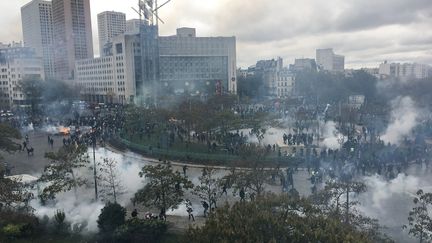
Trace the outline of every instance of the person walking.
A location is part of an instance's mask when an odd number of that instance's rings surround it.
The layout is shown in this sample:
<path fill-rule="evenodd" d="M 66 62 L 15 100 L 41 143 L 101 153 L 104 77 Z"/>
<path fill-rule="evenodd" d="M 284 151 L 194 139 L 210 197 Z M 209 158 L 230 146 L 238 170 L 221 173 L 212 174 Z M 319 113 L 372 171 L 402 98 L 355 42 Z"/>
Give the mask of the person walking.
<path fill-rule="evenodd" d="M 186 202 L 186 210 L 188 214 L 189 222 L 192 218 L 192 221 L 195 221 L 193 213 L 192 202 L 191 204 L 190 200 L 187 199 Z"/>
<path fill-rule="evenodd" d="M 202 201 L 202 205 L 204 209 L 204 217 L 207 217 L 208 213 L 209 205 L 206 201 Z"/>

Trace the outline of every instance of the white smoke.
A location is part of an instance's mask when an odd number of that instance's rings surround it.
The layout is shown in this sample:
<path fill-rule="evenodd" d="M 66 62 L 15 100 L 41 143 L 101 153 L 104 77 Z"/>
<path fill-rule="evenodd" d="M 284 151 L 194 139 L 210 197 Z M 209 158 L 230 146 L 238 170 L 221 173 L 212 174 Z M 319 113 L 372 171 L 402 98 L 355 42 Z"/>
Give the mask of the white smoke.
<path fill-rule="evenodd" d="M 398 97 L 391 102 L 392 109 L 391 116 L 391 122 L 384 134 L 380 137 L 385 143 L 398 144 L 403 140 L 403 138 L 410 134 L 412 130 L 416 125 L 419 117 L 419 113 L 411 97 Z"/>
<path fill-rule="evenodd" d="M 340 144 L 341 141 L 344 140 L 346 141 L 346 138 L 338 131 L 336 127 L 336 123 L 333 121 L 328 121 L 324 124 L 320 124 L 323 140 L 321 144 L 321 146 L 325 148 L 334 150 L 339 149 L 341 145 Z"/>
<path fill-rule="evenodd" d="M 65 211 L 66 217 L 66 221 L 70 223 L 71 226 L 83 224 L 85 222 L 87 225 L 84 232 L 97 232 L 97 219 L 101 211 L 104 206 L 104 202 L 94 200 L 95 195 L 93 185 L 89 185 L 88 187 L 78 188 L 76 196 L 74 190 L 57 195 L 55 204 L 42 205 L 39 200 L 32 200 L 31 205 L 35 210 L 35 214 L 40 217 L 48 216 L 49 218 L 53 217 L 57 210 Z M 114 159 L 118 162 L 117 167 L 118 175 L 120 179 L 122 187 L 125 188 L 124 194 L 118 196 L 118 203 L 124 206 L 129 205 L 131 201 L 130 200 L 136 191 L 143 186 L 144 179 L 140 178 L 138 174 L 142 167 L 142 165 L 137 161 L 132 161 L 126 157 L 103 149 L 98 149 L 96 152 L 96 161 L 99 162 L 103 160 L 103 158 L 110 158 Z M 79 171 L 78 173 L 85 175 L 89 182 L 93 181 L 92 171 L 86 169 L 83 171 Z"/>
<path fill-rule="evenodd" d="M 424 189 L 426 192 L 430 192 L 432 182 L 426 177 L 422 177 L 400 174 L 394 179 L 389 181 L 377 175 L 366 177 L 362 179 L 367 186 L 367 191 L 359 196 L 360 205 L 357 206 L 361 213 L 369 217 L 379 219 L 379 224 L 385 227 L 384 232 L 390 235 L 397 242 L 417 242 L 408 236 L 407 231 L 402 230 L 402 226 L 408 224 L 408 215 L 413 206 L 413 198 L 415 197 L 415 193 L 420 189 Z"/>

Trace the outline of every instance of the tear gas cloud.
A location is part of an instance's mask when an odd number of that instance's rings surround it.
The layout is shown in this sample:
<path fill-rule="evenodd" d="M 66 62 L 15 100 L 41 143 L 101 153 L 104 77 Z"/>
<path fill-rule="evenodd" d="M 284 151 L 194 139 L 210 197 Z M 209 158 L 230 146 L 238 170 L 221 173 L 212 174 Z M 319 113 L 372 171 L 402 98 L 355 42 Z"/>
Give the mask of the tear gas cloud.
<path fill-rule="evenodd" d="M 416 107 L 413 100 L 409 97 L 398 97 L 391 102 L 391 108 L 392 108 L 390 124 L 388 126 L 385 132 L 381 137 L 381 138 L 385 143 L 398 144 L 402 141 L 404 137 L 408 136 L 412 130 L 417 124 L 419 116 L 419 111 Z"/>

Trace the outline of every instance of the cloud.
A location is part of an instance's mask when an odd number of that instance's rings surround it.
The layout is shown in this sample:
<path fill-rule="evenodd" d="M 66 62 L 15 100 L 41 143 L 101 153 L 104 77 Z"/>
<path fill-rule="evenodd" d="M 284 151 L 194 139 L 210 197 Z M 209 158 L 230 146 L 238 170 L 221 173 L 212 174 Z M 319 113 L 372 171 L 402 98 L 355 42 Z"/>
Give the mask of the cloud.
<path fill-rule="evenodd" d="M 337 53 L 345 55 L 347 67 L 376 66 L 382 61 L 421 62 L 432 64 L 432 29 L 430 24 L 432 20 L 432 6 L 429 0 L 352 0 L 348 1 L 340 0 L 271 0 L 173 0 L 160 10 L 159 14 L 166 24 L 160 25 L 160 34 L 165 35 L 173 35 L 177 27 L 196 27 L 198 36 L 237 36 L 237 45 L 238 65 L 244 67 L 254 64 L 257 60 L 279 56 L 284 58 L 286 64 L 292 63 L 295 57 L 315 57 L 315 49 L 325 47 L 333 47 Z M 6 42 L 22 39 L 19 8 L 30 0 L 17 0 L 15 1 L 0 1 L 0 7 L 4 10 L 0 20 L 6 26 L 0 35 L 0 41 Z M 94 44 L 95 53 L 98 53 L 97 13 L 109 10 L 125 12 L 128 19 L 139 17 L 131 8 L 136 5 L 136 0 L 119 1 L 115 0 L 91 0 Z"/>

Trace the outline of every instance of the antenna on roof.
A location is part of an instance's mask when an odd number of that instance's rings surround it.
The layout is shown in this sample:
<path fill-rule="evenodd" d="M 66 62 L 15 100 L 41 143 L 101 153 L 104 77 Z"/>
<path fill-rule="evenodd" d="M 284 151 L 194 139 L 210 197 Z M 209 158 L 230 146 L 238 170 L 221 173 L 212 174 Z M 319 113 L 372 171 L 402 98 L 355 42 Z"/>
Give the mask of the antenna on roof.
<path fill-rule="evenodd" d="M 160 5 L 158 5 L 158 0 L 138 0 L 138 10 L 133 7 L 131 8 L 139 15 L 139 19 L 144 21 L 150 25 L 156 25 L 156 27 L 159 23 L 159 21 L 164 24 L 165 22 L 158 16 L 158 12 L 161 8 L 173 0 L 168 0 L 164 3 Z M 144 15 L 144 19 L 142 18 Z"/>

